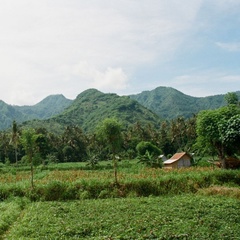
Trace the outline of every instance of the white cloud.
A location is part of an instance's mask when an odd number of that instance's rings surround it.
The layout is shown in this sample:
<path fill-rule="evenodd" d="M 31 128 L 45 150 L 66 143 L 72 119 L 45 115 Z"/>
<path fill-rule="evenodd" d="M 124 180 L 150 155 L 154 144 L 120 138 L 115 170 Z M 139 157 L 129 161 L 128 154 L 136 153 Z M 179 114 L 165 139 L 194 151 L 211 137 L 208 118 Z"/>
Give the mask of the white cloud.
<path fill-rule="evenodd" d="M 63 66 L 60 71 L 66 76 L 70 76 L 70 78 L 75 79 L 76 83 L 80 85 L 84 83 L 86 88 L 96 88 L 102 91 L 116 92 L 116 93 L 120 92 L 128 87 L 128 78 L 127 76 L 121 68 L 113 68 L 109 67 L 105 70 L 101 71 L 96 69 L 96 68 L 85 61 L 72 66 Z"/>
<path fill-rule="evenodd" d="M 173 86 L 177 89 L 181 91 L 186 94 L 197 97 L 202 97 L 219 94 L 224 94 L 227 92 L 234 92 L 238 90 L 236 85 L 240 83 L 240 75 L 230 75 L 223 72 L 216 71 L 212 70 L 214 71 L 200 72 L 189 75 L 184 75 L 175 77 L 172 82 Z M 227 85 L 227 90 L 226 88 Z"/>
<path fill-rule="evenodd" d="M 94 79 L 93 86 L 101 90 L 102 89 L 103 91 L 118 92 L 127 88 L 127 77 L 126 75 L 121 68 L 114 69 L 112 68 L 108 68 L 104 73 L 100 73 L 100 71 Z"/>
<path fill-rule="evenodd" d="M 189 1 L 181 2 L 174 0 L 164 1 L 152 0 L 150 4 L 148 0 L 133 1 L 123 0 L 83 1 L 71 0 L 67 1 L 47 0 L 38 1 L 26 0 L 5 0 L 0 2 L 0 29 L 1 33 L 0 44 L 0 77 L 6 83 L 1 89 L 1 98 L 11 103 L 31 103 L 35 95 L 38 101 L 40 94 L 49 93 L 51 89 L 57 92 L 64 90 L 72 97 L 76 92 L 80 93 L 85 87 L 92 85 L 109 91 L 126 88 L 129 78 L 139 65 L 149 64 L 157 59 L 160 63 L 169 60 L 176 49 L 184 39 L 184 33 L 191 27 L 202 0 L 194 0 L 185 5 Z M 64 65 L 73 68 L 80 62 L 87 62 L 95 69 L 81 68 L 85 75 L 93 78 L 71 79 L 71 73 L 67 76 L 58 70 Z M 13 84 L 18 85 L 16 90 L 11 88 Z M 34 96 L 24 98 L 30 94 Z"/>
<path fill-rule="evenodd" d="M 221 48 L 228 51 L 232 52 L 236 52 L 240 51 L 240 42 L 228 43 L 216 42 L 216 45 Z"/>
<path fill-rule="evenodd" d="M 225 75 L 221 77 L 220 77 L 219 81 L 223 83 L 240 83 L 240 75 Z"/>
<path fill-rule="evenodd" d="M 177 50 L 186 44 L 186 39 L 190 41 L 191 32 L 196 28 L 196 23 L 200 9 L 207 2 L 203 0 L 162 0 L 130 0 L 90 0 L 86 1 L 78 0 L 43 0 L 39 1 L 25 0 L 1 0 L 0 5 L 0 30 L 1 34 L 0 41 L 0 78 L 4 83 L 0 90 L 0 98 L 9 103 L 20 104 L 33 104 L 50 94 L 63 93 L 66 97 L 73 98 L 86 88 L 93 87 L 106 92 L 112 92 L 123 93 L 129 86 L 134 87 L 131 80 L 135 73 L 145 66 L 158 65 L 168 62 L 175 56 Z M 214 0 L 214 5 L 218 4 L 219 8 L 226 5 L 236 6 L 237 1 L 230 0 L 229 4 L 224 0 Z M 151 79 L 147 79 L 149 86 Z"/>

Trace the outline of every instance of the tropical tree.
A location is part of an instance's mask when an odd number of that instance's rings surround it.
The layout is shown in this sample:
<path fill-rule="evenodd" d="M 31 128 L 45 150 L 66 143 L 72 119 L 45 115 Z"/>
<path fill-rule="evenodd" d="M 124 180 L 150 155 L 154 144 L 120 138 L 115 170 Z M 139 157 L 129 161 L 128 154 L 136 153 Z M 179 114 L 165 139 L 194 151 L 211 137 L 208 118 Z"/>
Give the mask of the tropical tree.
<path fill-rule="evenodd" d="M 157 156 L 161 154 L 162 152 L 158 147 L 150 142 L 146 141 L 141 141 L 136 147 L 136 149 L 138 153 L 138 155 L 145 155 L 147 151 L 151 154 L 154 154 L 152 155 Z"/>
<path fill-rule="evenodd" d="M 0 161 L 2 161 L 6 163 L 7 159 L 8 161 L 9 155 L 9 138 L 10 136 L 5 132 L 1 132 L 0 135 Z"/>
<path fill-rule="evenodd" d="M 38 133 L 37 135 L 34 129 L 25 129 L 25 131 L 24 129 L 20 138 L 20 141 L 22 145 L 31 168 L 31 187 L 34 188 L 33 175 L 34 174 L 33 170 L 34 162 L 34 158 L 37 152 L 38 152 L 37 143 Z"/>
<path fill-rule="evenodd" d="M 64 161 L 83 161 L 87 155 L 87 139 L 85 135 L 81 129 L 77 126 L 68 126 L 65 130 L 62 136 L 62 150 L 64 158 Z"/>
<path fill-rule="evenodd" d="M 240 112 L 239 108 L 233 104 L 228 106 L 224 107 L 214 110 L 205 110 L 200 112 L 197 117 L 197 124 L 196 128 L 197 134 L 197 146 L 198 146 L 204 149 L 208 149 L 212 152 L 216 152 L 222 162 L 222 167 L 225 168 L 226 166 L 225 158 L 227 153 L 229 149 L 229 143 L 232 142 L 228 139 L 236 139 L 238 137 L 230 138 L 231 134 L 230 135 L 231 130 L 237 126 L 238 121 L 234 122 L 236 117 Z M 232 128 L 227 125 L 232 122 Z M 235 135 L 238 136 L 238 134 Z"/>
<path fill-rule="evenodd" d="M 43 159 L 41 160 L 45 160 L 46 159 L 48 154 L 50 154 L 51 150 L 49 134 L 47 130 L 44 128 L 40 128 L 36 129 L 36 134 L 38 134 L 38 136 L 36 140 L 36 142 L 40 156 Z"/>
<path fill-rule="evenodd" d="M 161 160 L 159 155 L 162 154 L 162 151 L 155 145 L 150 142 L 146 141 L 141 141 L 136 147 L 137 153 L 138 151 L 138 156 L 139 162 L 146 164 L 147 166 L 154 167 L 162 167 L 162 160 Z"/>
<path fill-rule="evenodd" d="M 147 128 L 146 125 L 141 124 L 140 122 L 135 122 L 137 123 L 133 124 L 132 129 L 133 132 L 135 137 L 137 137 L 141 142 L 141 140 L 144 141 L 142 140 L 149 141 L 151 138 L 151 127 L 152 129 L 151 125 L 147 125 L 149 126 Z"/>
<path fill-rule="evenodd" d="M 238 98 L 237 94 L 233 92 L 231 92 L 227 93 L 224 97 L 224 98 L 229 106 L 231 104 L 237 105 L 239 100 L 238 99 Z"/>
<path fill-rule="evenodd" d="M 113 163 L 114 173 L 115 183 L 118 184 L 117 171 L 117 164 L 118 158 L 116 155 L 119 151 L 121 147 L 122 141 L 123 140 L 121 132 L 121 125 L 116 118 L 108 118 L 104 120 L 103 121 L 103 122 L 99 125 L 97 130 L 97 134 L 100 140 L 106 144 L 110 152 L 112 153 L 113 157 Z"/>
<path fill-rule="evenodd" d="M 239 141 L 240 143 L 240 114 L 238 114 L 225 121 L 222 121 L 220 125 L 220 131 L 222 139 L 223 144 L 227 146 L 227 153 L 228 155 L 232 155 L 235 152 L 239 152 L 240 150 Z"/>
<path fill-rule="evenodd" d="M 192 149 L 197 137 L 196 130 L 196 119 L 197 119 L 196 115 L 193 115 L 193 116 L 185 121 L 186 125 L 185 133 L 186 137 L 185 140 L 186 138 L 185 148 L 184 146 L 184 151 L 188 152 Z"/>
<path fill-rule="evenodd" d="M 19 140 L 19 136 L 18 127 L 16 121 L 14 120 L 12 124 L 12 133 L 10 143 L 11 144 L 13 145 L 15 154 L 15 162 L 17 165 L 18 159 L 18 150 Z"/>

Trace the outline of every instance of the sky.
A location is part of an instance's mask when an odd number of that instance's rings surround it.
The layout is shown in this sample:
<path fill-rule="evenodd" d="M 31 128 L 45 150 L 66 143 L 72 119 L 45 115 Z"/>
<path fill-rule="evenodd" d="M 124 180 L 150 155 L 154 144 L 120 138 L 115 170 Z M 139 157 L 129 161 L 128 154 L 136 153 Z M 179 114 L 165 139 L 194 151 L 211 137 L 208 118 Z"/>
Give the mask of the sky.
<path fill-rule="evenodd" d="M 202 97 L 232 92 L 240 90 L 240 0 L 86 0 L 0 0 L 0 99 L 9 104 L 16 105 L 34 105 L 46 97 L 53 94 L 63 94 L 66 98 L 74 99 L 82 92 L 90 88 L 95 88 L 105 93 L 116 93 L 120 95 L 136 94 L 148 90 L 152 90 L 161 86 L 172 87 L 188 95 Z"/>

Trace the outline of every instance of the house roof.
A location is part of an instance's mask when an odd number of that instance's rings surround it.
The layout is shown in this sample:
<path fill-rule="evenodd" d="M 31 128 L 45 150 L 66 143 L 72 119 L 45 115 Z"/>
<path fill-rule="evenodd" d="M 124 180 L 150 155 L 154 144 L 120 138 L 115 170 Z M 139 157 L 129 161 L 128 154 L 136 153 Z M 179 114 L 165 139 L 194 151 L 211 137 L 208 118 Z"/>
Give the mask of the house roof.
<path fill-rule="evenodd" d="M 189 153 L 183 152 L 179 153 L 176 153 L 169 159 L 164 162 L 164 164 L 170 164 L 179 160 L 185 155 L 190 156 L 188 157 L 192 157 L 188 154 Z"/>
<path fill-rule="evenodd" d="M 181 158 L 185 155 L 189 155 L 185 152 L 179 152 L 181 153 L 176 153 L 169 159 L 175 159 L 179 160 Z"/>
<path fill-rule="evenodd" d="M 175 159 L 171 159 L 173 160 L 169 159 L 165 161 L 164 160 L 164 164 L 170 164 L 176 161 Z"/>

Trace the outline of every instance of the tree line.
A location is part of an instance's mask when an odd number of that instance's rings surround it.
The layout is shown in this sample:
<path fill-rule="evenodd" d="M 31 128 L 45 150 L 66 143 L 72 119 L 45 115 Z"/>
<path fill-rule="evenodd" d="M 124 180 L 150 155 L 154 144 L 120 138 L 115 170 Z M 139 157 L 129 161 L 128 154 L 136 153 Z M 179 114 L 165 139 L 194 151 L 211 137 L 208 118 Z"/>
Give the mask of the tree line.
<path fill-rule="evenodd" d="M 163 121 L 158 128 L 154 127 L 151 125 L 143 125 L 139 122 L 137 122 L 123 131 L 121 129 L 121 124 L 117 119 L 109 118 L 101 122 L 94 133 L 84 133 L 79 126 L 67 126 L 62 134 L 55 134 L 48 131 L 44 128 L 28 129 L 21 129 L 15 121 L 13 121 L 11 130 L 0 132 L 0 162 L 5 163 L 15 163 L 24 162 L 27 150 L 24 144 L 31 134 L 34 143 L 32 147 L 37 154 L 35 154 L 34 162 L 45 164 L 49 162 L 79 162 L 86 161 L 93 155 L 97 155 L 100 160 L 105 160 L 109 158 L 112 153 L 111 144 L 109 143 L 119 141 L 119 136 L 120 138 L 118 154 L 123 158 L 127 158 L 134 159 L 137 155 L 136 145 L 142 141 L 150 142 L 161 150 L 165 154 L 172 154 L 180 150 L 190 150 L 191 147 L 196 138 L 195 124 L 196 122 L 196 115 L 189 119 L 180 118 L 170 121 Z M 104 134 L 107 134 L 107 129 L 103 129 L 103 127 L 106 122 L 115 124 L 117 122 L 119 125 L 120 133 L 117 138 L 113 135 L 109 142 L 104 139 Z"/>

